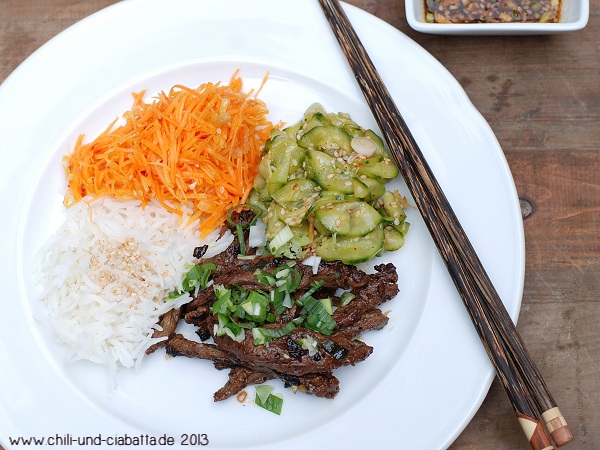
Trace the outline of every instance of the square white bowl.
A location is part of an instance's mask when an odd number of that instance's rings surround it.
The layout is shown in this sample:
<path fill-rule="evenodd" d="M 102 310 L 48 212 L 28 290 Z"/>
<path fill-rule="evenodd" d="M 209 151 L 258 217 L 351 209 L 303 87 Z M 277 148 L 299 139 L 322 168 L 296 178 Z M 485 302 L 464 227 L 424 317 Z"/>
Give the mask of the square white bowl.
<path fill-rule="evenodd" d="M 579 30 L 585 27 L 589 18 L 589 0 L 561 0 L 561 10 L 560 21 L 556 23 L 523 23 L 519 22 L 511 23 L 476 23 L 466 24 L 430 23 L 425 21 L 425 0 L 405 0 L 406 17 L 410 26 L 417 31 L 432 34 L 459 35 L 527 35 L 560 33 Z"/>

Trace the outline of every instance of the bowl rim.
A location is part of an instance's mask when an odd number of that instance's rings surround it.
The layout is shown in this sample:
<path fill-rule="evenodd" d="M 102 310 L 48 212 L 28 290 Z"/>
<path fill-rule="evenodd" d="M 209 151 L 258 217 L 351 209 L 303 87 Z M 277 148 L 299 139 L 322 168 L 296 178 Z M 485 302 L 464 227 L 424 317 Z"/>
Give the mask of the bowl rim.
<path fill-rule="evenodd" d="M 586 26 L 589 19 L 589 0 L 572 0 L 570 1 L 579 3 L 579 15 L 576 20 L 562 21 L 555 23 L 526 23 L 522 22 L 506 23 L 482 23 L 460 24 L 434 23 L 425 22 L 415 6 L 419 0 L 405 0 L 405 8 L 406 18 L 409 24 L 414 30 L 427 33 L 446 34 L 547 34 L 561 32 L 576 31 L 582 29 Z"/>

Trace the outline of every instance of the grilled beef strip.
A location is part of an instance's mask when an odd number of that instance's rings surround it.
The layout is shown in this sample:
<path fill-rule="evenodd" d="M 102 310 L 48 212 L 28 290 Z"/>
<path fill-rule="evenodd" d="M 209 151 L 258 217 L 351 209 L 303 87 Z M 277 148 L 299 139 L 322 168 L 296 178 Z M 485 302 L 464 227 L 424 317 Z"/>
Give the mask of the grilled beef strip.
<path fill-rule="evenodd" d="M 249 385 L 261 384 L 271 379 L 275 378 L 275 374 L 256 371 L 242 366 L 238 366 L 231 369 L 228 375 L 228 380 L 226 384 L 214 394 L 214 400 L 215 402 L 224 400 L 232 396 L 237 394 Z"/>
<path fill-rule="evenodd" d="M 226 367 L 231 367 L 236 364 L 233 357 L 226 352 L 220 349 L 214 344 L 201 343 L 187 339 L 181 334 L 178 333 L 169 339 L 166 345 L 166 353 L 171 356 L 185 356 L 195 358 L 210 360 L 214 362 L 224 363 Z"/>
<path fill-rule="evenodd" d="M 328 337 L 316 332 L 302 328 L 298 328 L 291 333 L 281 338 L 273 339 L 267 345 L 255 345 L 251 333 L 246 333 L 245 340 L 239 343 L 226 336 L 212 336 L 218 347 L 233 355 L 244 364 L 251 364 L 287 374 L 300 376 L 312 373 L 326 372 L 347 365 L 354 365 L 366 359 L 372 353 L 373 348 L 359 341 L 353 341 L 340 334 L 334 334 Z M 318 353 L 319 357 L 310 357 L 306 351 L 297 358 L 289 357 L 288 338 L 295 342 L 309 336 L 318 341 L 322 345 L 328 345 L 344 349 L 345 356 L 338 358 L 321 348 Z"/>
<path fill-rule="evenodd" d="M 303 392 L 313 394 L 320 397 L 333 398 L 339 391 L 339 382 L 332 372 L 314 373 L 298 376 L 282 373 L 250 363 L 247 367 L 243 362 L 236 360 L 235 355 L 230 355 L 215 345 L 196 342 L 187 339 L 180 334 L 175 334 L 166 345 L 167 354 L 171 356 L 183 356 L 211 360 L 217 369 L 231 368 L 228 382 L 214 394 L 214 401 L 220 401 L 238 393 L 249 385 L 262 383 L 270 379 L 279 378 L 288 385 Z"/>
<path fill-rule="evenodd" d="M 333 318 L 341 329 L 351 325 L 360 320 L 360 317 L 367 312 L 393 298 L 398 292 L 396 269 L 392 263 L 375 266 L 376 274 L 367 275 L 369 281 L 353 291 L 356 297 L 345 307 L 336 309 L 333 314 Z"/>
<path fill-rule="evenodd" d="M 361 335 L 363 332 L 371 330 L 382 330 L 390 319 L 378 308 L 374 308 L 361 315 L 359 319 L 350 325 L 343 328 L 337 333 L 349 339 L 354 339 Z"/>
<path fill-rule="evenodd" d="M 168 338 L 150 346 L 146 351 L 146 354 L 150 354 L 157 350 L 157 349 L 165 346 L 168 339 L 174 335 L 181 316 L 181 309 L 172 309 L 161 316 L 159 322 L 162 329 L 155 329 L 151 338 Z"/>

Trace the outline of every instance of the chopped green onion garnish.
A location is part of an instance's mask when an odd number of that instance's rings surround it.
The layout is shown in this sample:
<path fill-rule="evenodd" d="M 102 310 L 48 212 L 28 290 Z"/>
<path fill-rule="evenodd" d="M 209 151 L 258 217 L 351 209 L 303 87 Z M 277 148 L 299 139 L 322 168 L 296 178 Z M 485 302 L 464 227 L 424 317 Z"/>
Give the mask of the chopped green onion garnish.
<path fill-rule="evenodd" d="M 303 305 L 304 300 L 309 297 L 317 291 L 325 282 L 323 280 L 319 280 L 317 281 L 316 281 L 311 284 L 311 288 L 307 291 L 300 297 L 297 299 L 297 303 L 301 305 Z"/>
<path fill-rule="evenodd" d="M 227 317 L 221 314 L 218 314 L 218 325 L 215 325 L 215 329 L 214 334 L 217 336 L 223 336 L 227 335 L 232 339 L 237 342 L 242 342 L 245 338 L 245 333 L 244 328 L 240 326 L 234 322 L 230 321 Z"/>
<path fill-rule="evenodd" d="M 260 384 L 262 385 L 256 385 L 255 388 L 256 393 L 257 397 L 259 397 L 262 402 L 266 402 L 267 399 L 273 390 L 273 387 L 269 385 L 265 384 Z"/>
<path fill-rule="evenodd" d="M 271 392 L 273 388 L 267 385 L 266 388 L 261 388 L 266 385 L 256 386 L 256 392 L 255 403 L 259 406 L 265 409 L 278 415 L 282 414 L 281 413 L 283 403 L 283 399 L 280 394 L 272 394 Z"/>
<path fill-rule="evenodd" d="M 319 342 L 317 340 L 310 336 L 306 336 L 306 337 L 298 340 L 297 342 L 303 349 L 307 350 L 310 357 L 314 356 L 318 351 L 319 346 Z"/>
<path fill-rule="evenodd" d="M 289 322 L 279 328 L 266 328 L 260 327 L 252 329 L 255 345 L 257 341 L 262 344 L 257 344 L 258 346 L 267 342 L 271 339 L 274 339 L 282 337 L 292 332 L 296 327 L 293 322 Z"/>
<path fill-rule="evenodd" d="M 280 279 L 286 277 L 289 273 L 289 266 L 285 265 L 283 266 L 281 266 L 274 271 L 274 274 L 277 279 Z"/>
<path fill-rule="evenodd" d="M 293 306 L 293 302 L 291 297 L 289 293 L 286 292 L 283 300 L 282 305 L 287 308 L 291 308 Z"/>
<path fill-rule="evenodd" d="M 334 314 L 333 313 L 333 306 L 331 298 L 326 298 L 322 299 L 319 299 L 320 302 L 323 307 L 327 312 L 330 315 Z"/>
<path fill-rule="evenodd" d="M 182 291 L 173 291 L 168 294 L 167 299 L 174 299 L 183 295 L 187 292 L 193 292 L 198 286 L 202 290 L 206 289 L 210 276 L 213 270 L 216 269 L 216 265 L 212 263 L 207 263 L 199 265 L 195 265 L 186 273 L 182 282 Z"/>
<path fill-rule="evenodd" d="M 266 345 L 269 341 L 270 339 L 263 335 L 260 330 L 259 328 L 252 328 L 252 332 L 253 340 L 254 345 Z"/>
<path fill-rule="evenodd" d="M 271 296 L 271 300 L 273 304 L 273 307 L 277 313 L 281 315 L 285 312 L 287 307 L 284 303 L 286 293 L 279 291 L 272 291 L 274 290 L 270 291 Z"/>
<path fill-rule="evenodd" d="M 267 295 L 260 291 L 251 291 L 245 301 L 239 305 L 244 309 L 244 310 L 250 319 L 256 322 L 264 322 L 266 318 L 268 307 L 269 307 L 270 299 Z"/>
<path fill-rule="evenodd" d="M 301 281 L 301 276 L 298 270 L 294 268 L 290 267 L 288 270 L 287 275 L 282 279 L 279 280 L 284 282 L 279 288 L 283 290 L 288 293 L 291 293 L 297 289 Z"/>
<path fill-rule="evenodd" d="M 228 210 L 226 218 L 230 225 L 235 226 L 238 240 L 240 247 L 240 254 L 245 257 L 246 254 L 246 245 L 243 230 L 255 224 L 259 217 L 261 217 L 265 210 L 256 205 L 250 204 L 240 204 L 233 207 Z M 234 210 L 244 208 L 248 208 L 254 212 L 255 216 L 251 222 L 247 223 L 234 222 L 232 218 L 232 214 Z"/>
<path fill-rule="evenodd" d="M 350 292 L 344 292 L 340 297 L 340 306 L 347 306 L 350 302 L 352 300 L 355 298 L 355 294 L 354 294 Z"/>
<path fill-rule="evenodd" d="M 308 328 L 326 335 L 331 335 L 336 325 L 335 321 L 323 306 L 320 301 L 311 296 L 303 300 L 303 306 L 308 312 L 304 325 Z"/>
<path fill-rule="evenodd" d="M 211 306 L 211 311 L 215 314 L 226 314 L 231 298 L 232 290 L 228 289 L 221 285 L 214 285 L 213 288 L 217 297 L 217 301 Z"/>
<path fill-rule="evenodd" d="M 265 286 L 267 290 L 257 290 L 247 291 L 242 286 L 233 285 L 229 288 L 219 285 L 213 285 L 216 300 L 211 307 L 212 313 L 218 315 L 219 323 L 215 328 L 215 334 L 219 336 L 227 335 L 240 342 L 245 338 L 244 329 L 252 330 L 254 345 L 268 345 L 270 340 L 280 338 L 290 333 L 299 326 L 311 329 L 325 335 L 331 335 L 337 324 L 333 318 L 333 303 L 331 298 L 315 299 L 312 295 L 326 283 L 322 280 L 313 282 L 308 290 L 294 301 L 293 294 L 300 284 L 301 278 L 300 272 L 294 267 L 287 264 L 283 264 L 271 273 L 263 270 L 258 270 L 255 275 L 260 282 Z M 272 324 L 277 321 L 277 317 L 283 315 L 287 309 L 292 308 L 296 304 L 302 307 L 300 314 L 289 322 L 277 328 L 264 327 L 263 324 Z"/>
<path fill-rule="evenodd" d="M 259 282 L 267 286 L 273 286 L 276 284 L 276 280 L 274 276 L 270 273 L 266 271 L 259 271 L 256 273 L 256 277 Z"/>
<path fill-rule="evenodd" d="M 212 263 L 204 263 L 206 264 L 196 265 L 186 274 L 182 283 L 183 290 L 188 292 L 194 290 L 198 285 L 203 290 L 205 289 L 212 270 L 216 269 L 216 265 Z"/>
<path fill-rule="evenodd" d="M 269 244 L 269 251 L 274 254 L 278 249 L 290 241 L 294 236 L 294 235 L 288 224 L 279 231 L 273 238 Z"/>

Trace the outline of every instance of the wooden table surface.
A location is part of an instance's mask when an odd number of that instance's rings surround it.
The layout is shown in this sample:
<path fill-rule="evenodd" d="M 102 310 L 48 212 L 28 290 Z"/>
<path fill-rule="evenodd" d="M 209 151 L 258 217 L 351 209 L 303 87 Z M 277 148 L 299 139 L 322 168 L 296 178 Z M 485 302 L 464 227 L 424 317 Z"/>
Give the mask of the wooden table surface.
<path fill-rule="evenodd" d="M 600 2 L 592 0 L 590 20 L 584 30 L 561 35 L 488 37 L 454 37 L 421 34 L 412 30 L 405 20 L 404 0 L 348 0 L 353 4 L 386 21 L 416 41 L 441 62 L 455 77 L 495 132 L 509 163 L 523 207 L 526 248 L 526 274 L 522 309 L 517 327 L 577 438 L 565 448 L 580 449 L 600 449 L 600 250 Z M 0 0 L 0 82 L 42 44 L 77 21 L 115 2 L 111 0 Z M 500 385 L 495 380 L 485 401 L 471 422 L 450 448 L 454 450 L 516 450 L 529 448 Z"/>

